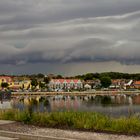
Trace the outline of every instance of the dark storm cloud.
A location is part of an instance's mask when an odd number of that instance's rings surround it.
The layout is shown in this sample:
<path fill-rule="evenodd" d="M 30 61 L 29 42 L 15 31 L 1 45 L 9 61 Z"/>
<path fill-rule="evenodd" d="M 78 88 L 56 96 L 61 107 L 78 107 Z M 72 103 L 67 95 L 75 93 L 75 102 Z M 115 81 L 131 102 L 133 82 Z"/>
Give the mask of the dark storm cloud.
<path fill-rule="evenodd" d="M 113 0 L 115 1 L 109 0 L 104 1 L 100 0 L 50 0 L 39 0 L 41 1 L 35 0 L 14 0 L 8 1 L 10 0 L 0 1 L 0 11 L 1 15 L 4 15 L 4 19 L 3 17 L 1 21 L 0 19 L 0 24 L 37 24 L 41 23 L 40 24 L 44 23 L 45 24 L 49 22 L 59 22 L 67 20 L 80 18 L 95 17 L 99 17 L 117 15 L 134 12 L 139 10 L 140 8 L 140 1 L 138 0 Z"/>
<path fill-rule="evenodd" d="M 74 62 L 78 63 L 105 62 L 114 61 L 118 62 L 122 64 L 140 64 L 140 55 L 139 57 L 140 49 L 140 4 L 140 0 L 104 0 L 106 1 L 100 0 L 4 0 L 0 2 L 0 62 L 1 64 L 17 66 L 23 66 L 31 64 L 47 63 L 54 64 L 61 64 L 63 68 L 63 66 Z"/>

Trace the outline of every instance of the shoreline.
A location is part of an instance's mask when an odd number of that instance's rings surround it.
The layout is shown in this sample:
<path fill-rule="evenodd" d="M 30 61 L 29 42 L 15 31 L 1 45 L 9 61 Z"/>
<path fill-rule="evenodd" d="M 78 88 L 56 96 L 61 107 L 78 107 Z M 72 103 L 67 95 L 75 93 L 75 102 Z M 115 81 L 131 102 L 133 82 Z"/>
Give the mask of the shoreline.
<path fill-rule="evenodd" d="M 23 95 L 24 96 L 28 95 L 33 96 L 31 95 L 35 96 L 33 95 L 38 96 L 36 95 L 45 96 L 53 96 L 60 95 L 79 96 L 94 95 L 121 95 L 119 94 L 123 95 L 121 94 L 126 95 L 136 95 L 140 94 L 140 91 L 95 91 L 91 92 L 12 92 L 11 96 L 13 97 L 15 96 L 19 96 Z"/>

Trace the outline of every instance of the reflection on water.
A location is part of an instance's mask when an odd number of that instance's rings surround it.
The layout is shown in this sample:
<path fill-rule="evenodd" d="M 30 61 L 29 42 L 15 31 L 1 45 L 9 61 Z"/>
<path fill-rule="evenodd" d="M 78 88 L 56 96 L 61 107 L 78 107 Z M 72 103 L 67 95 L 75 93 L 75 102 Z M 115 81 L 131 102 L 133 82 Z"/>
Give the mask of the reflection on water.
<path fill-rule="evenodd" d="M 124 115 L 127 116 L 131 114 L 138 113 L 140 113 L 140 96 L 139 94 L 135 95 L 123 95 L 119 94 L 121 95 L 113 95 L 109 96 L 105 95 L 103 96 L 99 95 L 79 96 L 61 96 L 63 95 L 40 97 L 42 96 L 32 97 L 18 97 L 11 99 L 12 100 L 8 102 L 4 102 L 4 103 L 0 105 L 0 108 L 15 108 L 20 110 L 24 110 L 29 109 L 32 111 L 37 112 L 43 112 L 62 111 L 72 111 L 70 110 L 79 111 L 87 111 L 100 112 L 108 115 L 115 116 L 120 116 Z"/>
<path fill-rule="evenodd" d="M 0 109 L 8 109 L 12 108 L 10 101 L 3 101 L 5 102 L 1 102 L 0 105 Z"/>

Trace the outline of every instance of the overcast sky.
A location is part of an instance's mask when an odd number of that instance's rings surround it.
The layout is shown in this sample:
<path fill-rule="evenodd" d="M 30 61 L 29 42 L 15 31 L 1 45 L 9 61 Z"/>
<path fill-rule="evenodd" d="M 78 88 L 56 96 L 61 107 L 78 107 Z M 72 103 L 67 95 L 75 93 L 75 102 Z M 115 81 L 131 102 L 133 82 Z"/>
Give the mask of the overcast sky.
<path fill-rule="evenodd" d="M 41 72 L 44 73 L 54 73 L 68 75 L 80 74 L 90 72 L 118 71 L 119 72 L 129 72 L 133 73 L 140 72 L 140 0 L 0 0 L 0 73 L 12 74 L 37 73 Z"/>

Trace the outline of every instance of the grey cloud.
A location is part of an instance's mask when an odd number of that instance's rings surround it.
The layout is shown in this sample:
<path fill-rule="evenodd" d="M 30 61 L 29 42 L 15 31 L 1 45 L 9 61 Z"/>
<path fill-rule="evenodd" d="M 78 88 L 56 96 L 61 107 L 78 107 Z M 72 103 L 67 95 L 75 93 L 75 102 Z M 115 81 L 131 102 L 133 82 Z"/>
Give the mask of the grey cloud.
<path fill-rule="evenodd" d="M 115 1 L 109 0 L 104 1 L 102 0 L 40 0 L 10 0 L 12 1 L 6 0 L 0 2 L 0 65 L 9 65 L 19 67 L 33 65 L 43 63 L 43 64 L 56 65 L 54 64 L 65 66 L 69 64 L 75 63 L 79 64 L 83 63 L 110 62 L 114 61 L 123 65 L 131 65 L 140 64 L 140 56 L 139 58 L 140 48 L 140 1 L 138 0 L 113 0 Z"/>
<path fill-rule="evenodd" d="M 9 46 L 9 51 L 8 47 L 4 47 L 10 54 L 8 59 L 4 58 L 4 63 L 10 63 L 20 65 L 28 63 L 53 62 L 66 63 L 75 61 L 79 62 L 84 61 L 96 62 L 97 61 L 117 61 L 123 63 L 130 64 L 134 64 L 139 63 L 140 58 L 138 53 L 140 52 L 139 47 L 138 41 L 133 40 L 133 37 L 129 36 L 129 32 L 135 35 L 136 31 L 139 30 L 139 18 L 140 12 L 134 12 L 134 13 L 122 15 L 123 16 L 112 16 L 96 18 L 79 19 L 46 26 L 42 26 L 34 27 L 21 31 L 6 31 L 1 33 L 0 37 L 4 39 L 5 38 L 12 39 L 14 40 L 23 38 L 29 40 L 33 39 L 23 48 L 14 48 Z M 131 30 L 134 29 L 135 33 Z M 2 51 L 5 50 L 1 47 Z M 116 24 L 116 20 L 118 21 Z"/>
<path fill-rule="evenodd" d="M 68 20 L 73 19 L 81 18 L 94 17 L 101 17 L 106 16 L 119 15 L 132 12 L 137 11 L 140 9 L 140 1 L 138 0 L 116 0 L 112 2 L 112 0 L 108 0 L 104 1 L 100 0 L 54 0 L 51 1 L 45 0 L 36 1 L 38 0 L 14 0 L 8 1 L 10 0 L 0 1 L 0 15 L 5 16 L 5 19 L 1 20 L 0 21 L 0 25 L 7 24 L 45 24 L 51 22 L 59 22 Z"/>
<path fill-rule="evenodd" d="M 123 64 L 132 64 L 132 65 L 136 64 L 140 64 L 140 55 L 139 57 L 140 49 L 139 44 L 138 44 L 134 42 L 125 41 L 120 43 L 119 42 L 113 43 L 115 42 L 110 42 L 106 40 L 101 40 L 93 38 L 92 38 L 80 43 L 76 49 L 66 58 L 66 61 L 79 61 L 96 62 L 113 61 L 119 62 Z M 118 44 L 120 45 L 117 45 Z"/>

